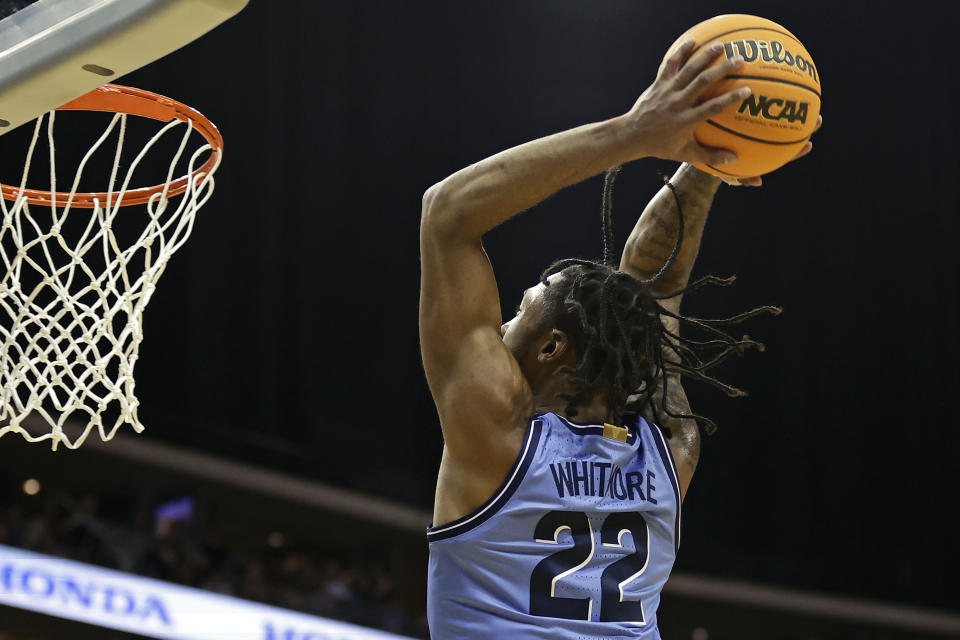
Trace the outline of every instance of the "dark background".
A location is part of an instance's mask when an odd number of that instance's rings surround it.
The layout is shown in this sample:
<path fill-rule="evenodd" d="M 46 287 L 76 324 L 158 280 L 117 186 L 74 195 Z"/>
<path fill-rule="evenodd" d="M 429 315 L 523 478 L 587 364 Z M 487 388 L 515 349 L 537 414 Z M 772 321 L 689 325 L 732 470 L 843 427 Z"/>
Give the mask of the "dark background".
<path fill-rule="evenodd" d="M 217 122 L 227 142 L 214 198 L 201 212 L 192 238 L 172 261 L 147 313 L 137 377 L 145 437 L 173 441 L 429 508 L 442 443 L 437 419 L 422 372 L 417 335 L 419 205 L 423 190 L 458 169 L 514 144 L 626 111 L 653 78 L 665 49 L 689 26 L 721 12 L 755 13 L 782 23 L 805 43 L 822 75 L 825 121 L 812 155 L 766 178 L 762 189 L 724 187 L 717 197 L 695 274 L 739 275 L 736 287 L 688 296 L 686 312 L 721 316 L 770 302 L 786 307 L 782 317 L 756 319 L 743 329 L 769 347 L 726 366 L 723 378 L 750 391 L 749 398 L 733 400 L 688 382 L 693 408 L 719 422 L 720 432 L 705 442 L 701 466 L 686 498 L 679 569 L 958 610 L 957 555 L 951 523 L 958 496 L 954 475 L 957 422 L 951 400 L 958 385 L 957 304 L 957 87 L 951 4 L 912 2 L 909 6 L 837 2 L 761 3 L 532 0 L 483 2 L 252 2 L 241 14 L 200 40 L 121 81 L 186 101 Z M 490 233 L 486 244 L 500 282 L 505 316 L 553 258 L 600 254 L 600 180 L 594 177 Z M 620 243 L 674 164 L 650 159 L 628 165 L 616 185 L 614 213 Z"/>

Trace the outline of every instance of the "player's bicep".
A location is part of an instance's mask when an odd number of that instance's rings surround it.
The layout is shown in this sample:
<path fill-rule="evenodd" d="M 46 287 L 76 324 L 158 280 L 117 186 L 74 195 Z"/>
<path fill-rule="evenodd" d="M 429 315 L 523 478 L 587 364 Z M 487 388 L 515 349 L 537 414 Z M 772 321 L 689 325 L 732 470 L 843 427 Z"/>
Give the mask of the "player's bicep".
<path fill-rule="evenodd" d="M 492 268 L 479 240 L 473 243 L 443 237 L 432 230 L 421 228 L 421 284 L 419 313 L 421 346 L 428 378 L 434 377 L 433 370 L 444 371 L 452 367 L 467 337 L 476 331 L 485 329 L 498 334 L 501 321 L 498 291 Z"/>
<path fill-rule="evenodd" d="M 492 268 L 479 240 L 471 242 L 444 236 L 425 223 L 421 230 L 421 284 L 419 317 L 421 348 L 427 379 L 435 398 L 450 384 L 459 381 L 454 376 L 470 376 L 472 362 L 482 369 L 491 369 L 488 374 L 496 376 L 498 368 L 508 364 L 496 347 L 503 344 L 499 336 L 501 317 L 498 291 Z"/>
<path fill-rule="evenodd" d="M 483 448 L 484 440 L 495 436 L 496 427 L 512 428 L 518 420 L 518 409 L 528 391 L 519 367 L 500 337 L 501 314 L 497 286 L 492 268 L 479 239 L 461 236 L 448 220 L 435 220 L 426 210 L 421 223 L 421 268 L 420 335 L 424 368 L 441 420 L 447 445 L 456 449 L 456 454 L 465 454 L 475 447 Z"/>

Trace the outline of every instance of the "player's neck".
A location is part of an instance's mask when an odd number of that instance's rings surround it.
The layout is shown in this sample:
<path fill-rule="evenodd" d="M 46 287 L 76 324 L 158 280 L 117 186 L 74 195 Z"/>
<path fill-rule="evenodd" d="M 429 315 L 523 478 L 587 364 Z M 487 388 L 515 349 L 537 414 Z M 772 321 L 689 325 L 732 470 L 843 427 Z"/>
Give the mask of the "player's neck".
<path fill-rule="evenodd" d="M 551 412 L 580 423 L 599 423 L 608 422 L 612 419 L 609 414 L 609 395 L 607 389 L 600 389 L 584 397 L 577 405 L 576 415 L 570 415 L 566 410 L 567 403 L 559 394 L 570 394 L 569 385 L 556 386 L 550 385 L 549 389 L 538 390 L 534 397 L 535 413 Z"/>

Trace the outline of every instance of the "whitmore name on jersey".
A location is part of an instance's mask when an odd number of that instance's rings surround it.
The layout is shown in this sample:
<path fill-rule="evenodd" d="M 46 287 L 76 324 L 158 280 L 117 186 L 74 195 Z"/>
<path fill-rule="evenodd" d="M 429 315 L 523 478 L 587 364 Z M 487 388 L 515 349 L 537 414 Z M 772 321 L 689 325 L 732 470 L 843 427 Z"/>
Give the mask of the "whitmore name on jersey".
<path fill-rule="evenodd" d="M 641 501 L 658 504 L 654 494 L 657 488 L 655 484 L 656 475 L 653 470 L 624 472 L 617 466 L 610 462 L 575 460 L 551 462 L 549 466 L 556 488 L 558 497 L 573 496 L 593 496 L 601 498 L 610 497 L 620 500 Z"/>

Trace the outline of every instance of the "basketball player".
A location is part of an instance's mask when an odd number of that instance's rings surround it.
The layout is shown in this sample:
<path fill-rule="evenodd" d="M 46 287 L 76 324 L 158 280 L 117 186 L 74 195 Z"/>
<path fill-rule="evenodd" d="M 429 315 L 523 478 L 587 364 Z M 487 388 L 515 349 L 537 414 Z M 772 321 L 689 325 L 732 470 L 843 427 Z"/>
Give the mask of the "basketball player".
<path fill-rule="evenodd" d="M 433 640 L 496 638 L 510 639 L 658 638 L 656 611 L 680 542 L 680 505 L 698 462 L 701 438 L 679 380 L 681 373 L 726 387 L 708 375 L 679 336 L 679 295 L 663 298 L 686 287 L 718 180 L 684 164 L 666 187 L 647 206 L 627 242 L 619 267 L 579 260 L 562 261 L 547 270 L 542 281 L 526 290 L 516 316 L 502 325 L 496 280 L 480 240 L 485 232 L 563 188 L 609 168 L 645 156 L 715 165 L 736 160 L 731 151 L 701 147 L 692 136 L 696 125 L 750 95 L 741 88 L 702 102 L 698 98 L 717 81 L 743 65 L 739 57 L 708 67 L 723 51 L 716 45 L 694 54 L 691 40 L 664 58 L 656 79 L 625 115 L 522 144 L 457 172 L 425 192 L 421 228 L 422 274 L 420 333 L 425 371 L 440 417 L 445 444 L 439 472 L 430 542 L 428 614 Z M 757 344 L 716 333 L 724 354 Z M 645 417 L 627 410 L 639 404 Z M 741 181 L 756 186 L 759 177 Z"/>

